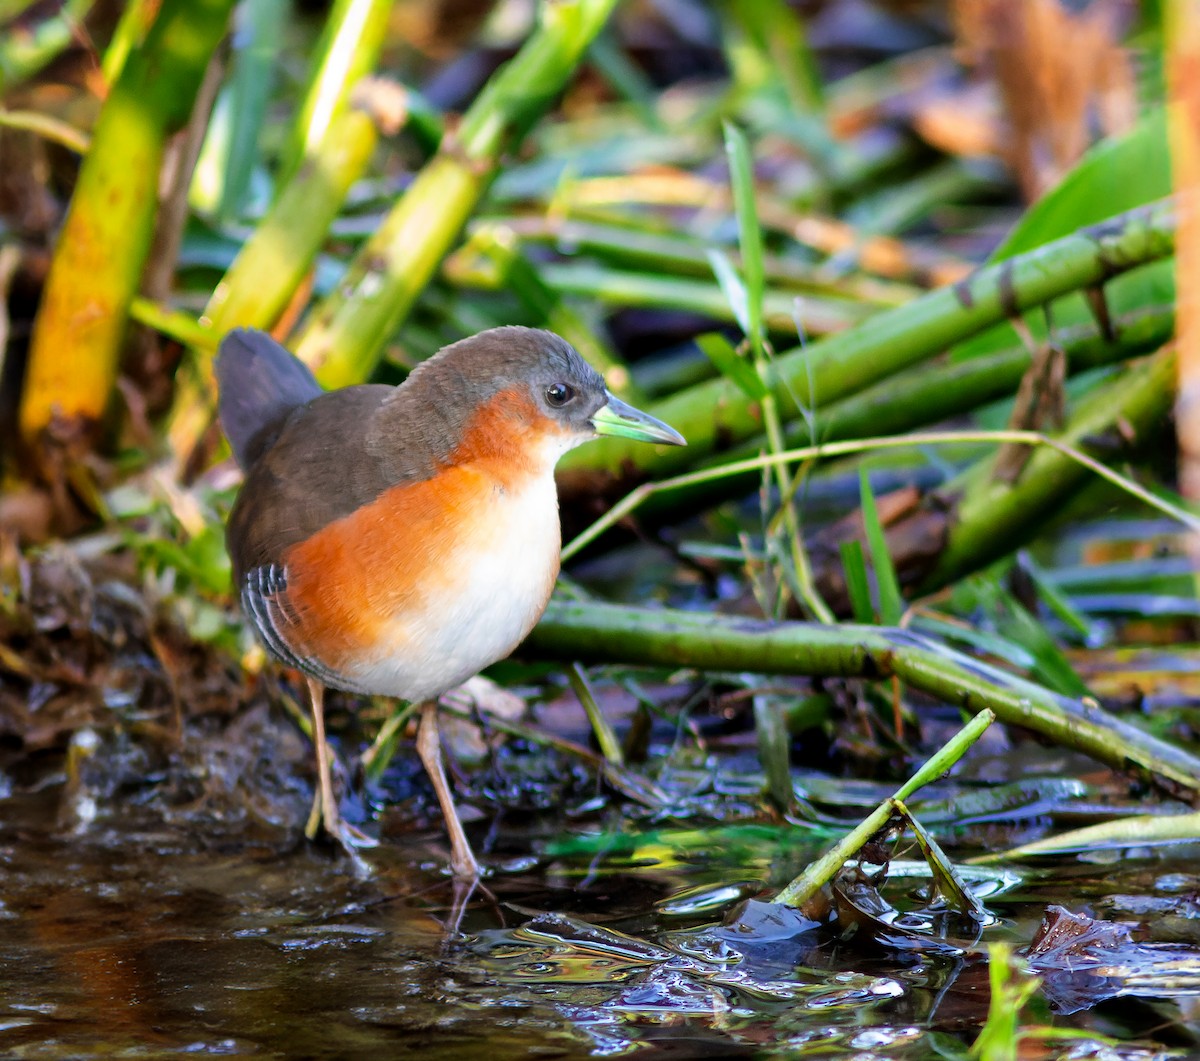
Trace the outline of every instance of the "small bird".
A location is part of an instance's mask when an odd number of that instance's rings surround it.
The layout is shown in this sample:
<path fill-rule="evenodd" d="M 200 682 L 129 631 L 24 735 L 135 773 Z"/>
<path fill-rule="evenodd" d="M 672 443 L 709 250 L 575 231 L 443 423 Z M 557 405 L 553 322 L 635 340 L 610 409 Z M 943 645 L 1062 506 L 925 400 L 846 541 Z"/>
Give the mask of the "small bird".
<path fill-rule="evenodd" d="M 237 329 L 223 338 L 216 363 L 220 421 L 246 478 L 228 518 L 226 541 L 242 606 L 268 651 L 308 679 L 318 771 L 320 819 L 328 833 L 348 848 L 366 839 L 341 820 L 333 790 L 323 713 L 325 687 L 393 697 L 422 705 L 417 747 L 443 810 L 451 846 L 451 869 L 458 878 L 475 878 L 480 871 L 455 809 L 443 766 L 436 698 L 513 651 L 543 614 L 559 571 L 561 538 L 554 467 L 563 452 L 604 434 L 670 445 L 686 444 L 676 430 L 610 395 L 601 377 L 565 340 L 547 331 L 512 326 L 493 329 L 452 344 L 416 368 L 400 386 L 359 385 L 325 393 L 304 363 L 261 331 Z"/>

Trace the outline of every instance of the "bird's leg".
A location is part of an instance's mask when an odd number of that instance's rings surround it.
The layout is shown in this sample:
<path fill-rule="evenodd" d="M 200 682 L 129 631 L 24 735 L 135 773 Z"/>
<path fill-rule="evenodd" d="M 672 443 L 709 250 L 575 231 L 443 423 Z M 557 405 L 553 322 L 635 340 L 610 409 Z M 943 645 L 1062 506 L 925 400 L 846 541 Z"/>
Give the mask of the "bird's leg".
<path fill-rule="evenodd" d="M 444 818 L 451 845 L 451 867 L 456 878 L 473 879 L 479 877 L 479 869 L 457 813 L 444 769 L 438 724 L 436 701 L 428 701 L 421 706 L 422 715 L 417 738 L 418 753 L 435 789 Z"/>
<path fill-rule="evenodd" d="M 316 750 L 318 773 L 318 791 L 306 826 L 305 835 L 312 840 L 322 824 L 327 834 L 353 855 L 355 848 L 376 846 L 378 842 L 350 824 L 341 820 L 337 802 L 333 792 L 332 773 L 332 755 L 325 736 L 323 705 L 325 686 L 311 676 L 307 676 L 313 719 L 313 738 Z"/>
<path fill-rule="evenodd" d="M 325 734 L 323 705 L 324 699 L 324 685 L 311 676 L 307 677 L 313 723 L 313 738 L 316 750 L 318 774 L 319 814 L 310 815 L 308 830 L 315 835 L 317 823 L 322 824 L 330 836 L 340 839 L 340 818 L 336 801 L 333 794 L 330 753 Z"/>

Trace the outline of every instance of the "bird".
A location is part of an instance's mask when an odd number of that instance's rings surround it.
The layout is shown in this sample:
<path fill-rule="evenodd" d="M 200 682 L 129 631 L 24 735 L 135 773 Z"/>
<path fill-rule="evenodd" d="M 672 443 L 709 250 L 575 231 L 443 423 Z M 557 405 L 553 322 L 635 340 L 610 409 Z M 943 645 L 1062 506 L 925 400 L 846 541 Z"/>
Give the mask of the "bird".
<path fill-rule="evenodd" d="M 444 769 L 437 718 L 437 698 L 513 651 L 535 625 L 549 601 L 560 567 L 561 534 L 554 468 L 567 450 L 604 435 L 668 445 L 686 444 L 675 429 L 611 395 L 602 378 L 565 339 L 547 330 L 504 325 L 455 342 L 417 366 L 399 386 L 365 383 L 325 392 L 305 363 L 265 333 L 254 329 L 235 329 L 222 338 L 215 363 L 219 419 L 244 479 L 226 521 L 226 543 L 240 605 L 269 655 L 304 675 L 309 694 L 318 777 L 313 809 L 326 833 L 349 850 L 371 841 L 339 817 L 324 723 L 325 689 L 398 698 L 421 707 L 416 747 L 440 803 L 450 844 L 450 868 L 455 878 L 476 879 L 481 871 L 457 813 Z"/>

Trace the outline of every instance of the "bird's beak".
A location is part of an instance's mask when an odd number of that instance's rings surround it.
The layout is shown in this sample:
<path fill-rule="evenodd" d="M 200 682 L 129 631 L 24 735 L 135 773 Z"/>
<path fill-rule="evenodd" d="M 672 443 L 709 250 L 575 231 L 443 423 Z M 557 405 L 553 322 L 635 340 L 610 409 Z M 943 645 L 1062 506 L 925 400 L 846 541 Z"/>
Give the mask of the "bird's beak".
<path fill-rule="evenodd" d="M 604 436 L 616 436 L 647 442 L 674 445 L 686 445 L 686 441 L 682 435 L 665 423 L 623 402 L 606 391 L 608 401 L 591 418 L 597 434 Z"/>

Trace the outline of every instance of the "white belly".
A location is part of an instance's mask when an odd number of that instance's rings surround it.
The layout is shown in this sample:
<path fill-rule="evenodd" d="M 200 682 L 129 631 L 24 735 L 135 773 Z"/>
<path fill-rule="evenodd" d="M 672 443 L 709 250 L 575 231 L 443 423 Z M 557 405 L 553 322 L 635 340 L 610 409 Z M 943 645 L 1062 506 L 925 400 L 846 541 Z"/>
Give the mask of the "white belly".
<path fill-rule="evenodd" d="M 348 677 L 363 689 L 416 702 L 448 691 L 508 654 L 523 640 L 542 614 L 558 572 L 561 541 L 556 488 L 552 473 L 530 478 L 518 491 L 497 489 L 479 503 L 485 507 L 470 536 L 446 543 L 445 564 L 440 569 L 455 573 L 432 590 L 417 614 L 397 614 L 372 661 L 358 665 Z"/>

